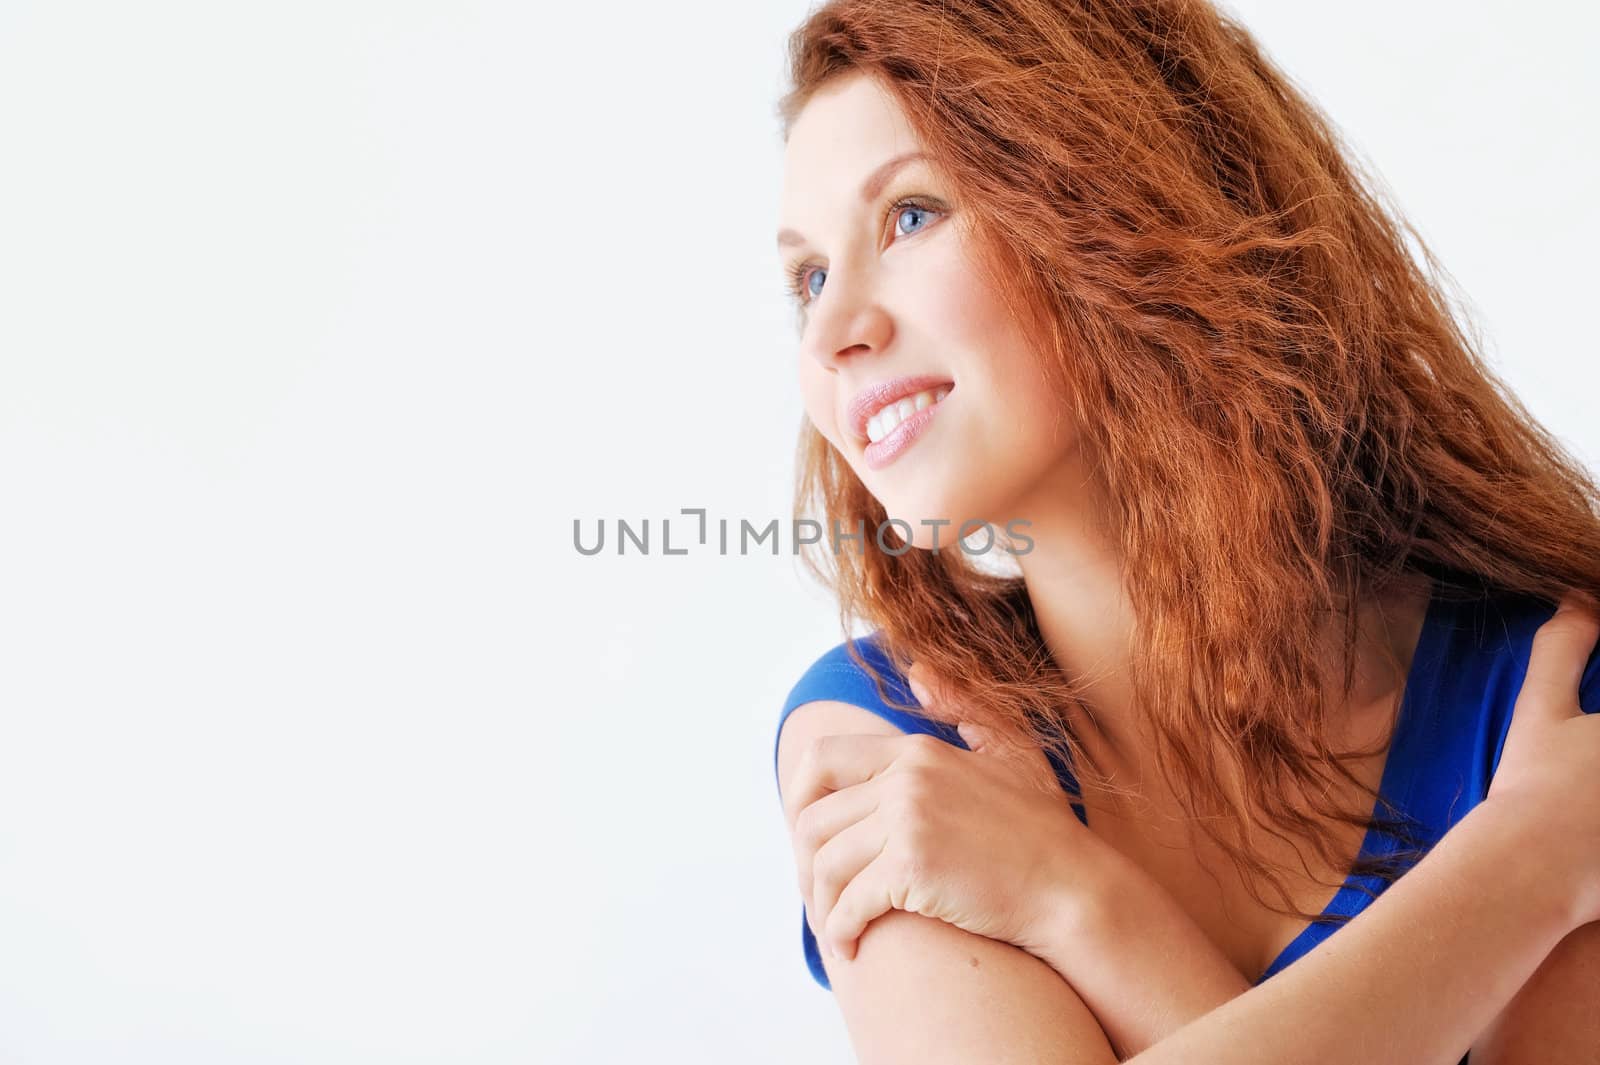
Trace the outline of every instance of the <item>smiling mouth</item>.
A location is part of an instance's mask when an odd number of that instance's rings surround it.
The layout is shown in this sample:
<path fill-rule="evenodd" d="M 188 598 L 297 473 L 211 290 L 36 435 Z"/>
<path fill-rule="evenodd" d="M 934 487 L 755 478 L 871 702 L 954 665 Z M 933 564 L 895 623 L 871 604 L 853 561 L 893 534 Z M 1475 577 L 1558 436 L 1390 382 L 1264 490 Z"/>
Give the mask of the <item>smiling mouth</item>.
<path fill-rule="evenodd" d="M 867 420 L 866 428 L 868 444 L 875 444 L 886 438 L 903 422 L 918 412 L 929 408 L 944 400 L 953 389 L 953 385 L 941 385 L 926 389 L 887 405 Z"/>

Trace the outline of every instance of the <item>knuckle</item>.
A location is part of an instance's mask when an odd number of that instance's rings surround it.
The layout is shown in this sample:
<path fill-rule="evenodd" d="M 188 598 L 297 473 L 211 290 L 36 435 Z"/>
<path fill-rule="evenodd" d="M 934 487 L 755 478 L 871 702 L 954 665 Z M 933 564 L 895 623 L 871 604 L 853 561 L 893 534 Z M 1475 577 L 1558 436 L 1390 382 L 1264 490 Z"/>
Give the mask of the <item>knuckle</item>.
<path fill-rule="evenodd" d="M 901 785 L 903 797 L 911 804 L 924 809 L 931 808 L 937 804 L 939 796 L 948 789 L 949 782 L 944 775 L 928 767 L 928 769 L 915 769 L 902 775 Z"/>
<path fill-rule="evenodd" d="M 797 783 L 803 784 L 815 775 L 817 754 L 817 739 L 813 738 L 803 745 L 796 760 L 793 779 Z M 791 786 L 791 792 L 800 790 Z"/>
<path fill-rule="evenodd" d="M 837 883 L 839 876 L 838 867 L 840 860 L 838 856 L 828 851 L 819 851 L 813 862 L 811 879 L 814 885 L 821 888 L 828 888 Z"/>
<path fill-rule="evenodd" d="M 1536 644 L 1542 641 L 1548 644 L 1553 639 L 1558 639 L 1563 635 L 1573 631 L 1572 617 L 1569 613 L 1562 612 L 1553 615 L 1535 630 L 1534 640 Z"/>
<path fill-rule="evenodd" d="M 1537 629 L 1535 633 L 1534 641 L 1536 645 L 1542 640 L 1546 644 L 1587 639 L 1592 639 L 1600 628 L 1600 621 L 1590 614 L 1578 611 L 1559 611 Z"/>
<path fill-rule="evenodd" d="M 1576 648 L 1578 633 L 1564 620 L 1547 622 L 1536 631 L 1531 644 L 1530 653 L 1530 661 L 1539 663 L 1563 653 L 1571 654 Z"/>
<path fill-rule="evenodd" d="M 792 833 L 797 844 L 804 847 L 813 843 L 816 830 L 817 810 L 817 803 L 813 802 L 800 810 L 795 818 Z"/>
<path fill-rule="evenodd" d="M 937 763 L 944 755 L 948 747 L 946 743 L 927 733 L 911 733 L 906 738 L 906 758 L 909 764 L 921 766 L 929 766 Z"/>

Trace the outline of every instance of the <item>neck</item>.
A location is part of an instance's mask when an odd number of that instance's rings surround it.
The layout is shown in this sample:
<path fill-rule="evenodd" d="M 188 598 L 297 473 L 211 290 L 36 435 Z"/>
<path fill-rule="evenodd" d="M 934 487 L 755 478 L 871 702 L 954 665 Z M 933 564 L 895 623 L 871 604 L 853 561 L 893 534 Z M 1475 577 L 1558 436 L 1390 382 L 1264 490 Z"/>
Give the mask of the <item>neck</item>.
<path fill-rule="evenodd" d="M 1029 495 L 1016 516 L 1027 520 L 1026 532 L 1033 542 L 1031 550 L 1017 558 L 1043 640 L 1058 667 L 1080 684 L 1087 710 L 1094 719 L 1098 745 L 1116 752 L 1111 761 L 1132 766 L 1150 743 L 1134 713 L 1130 669 L 1135 619 L 1121 572 L 1121 552 L 1108 522 L 1109 500 L 1075 453 L 1072 460 L 1054 469 Z"/>
<path fill-rule="evenodd" d="M 1093 729 L 1080 729 L 1080 735 L 1093 738 L 1095 756 L 1122 780 L 1141 781 L 1147 778 L 1154 739 L 1148 724 L 1136 711 L 1130 674 L 1135 618 L 1122 574 L 1120 548 L 1108 523 L 1109 503 L 1098 483 L 1075 458 L 1042 481 L 1015 515 L 1032 523 L 1024 529 L 1033 540 L 1032 550 L 1017 559 L 1045 643 L 1058 666 L 1081 685 Z M 1383 741 L 1398 705 L 1397 692 L 1407 674 L 1429 602 L 1432 582 L 1420 575 L 1410 575 L 1380 597 L 1359 604 L 1354 687 L 1347 697 L 1342 690 L 1342 623 L 1335 612 L 1322 628 L 1319 647 L 1331 710 L 1332 743 L 1359 748 Z"/>

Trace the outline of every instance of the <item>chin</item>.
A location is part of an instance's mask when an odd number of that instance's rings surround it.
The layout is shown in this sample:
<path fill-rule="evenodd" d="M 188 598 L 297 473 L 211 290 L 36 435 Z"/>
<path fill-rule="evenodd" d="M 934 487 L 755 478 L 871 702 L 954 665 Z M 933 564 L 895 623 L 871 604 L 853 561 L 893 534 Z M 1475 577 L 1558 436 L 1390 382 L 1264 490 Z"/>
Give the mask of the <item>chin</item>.
<path fill-rule="evenodd" d="M 906 539 L 914 549 L 930 550 L 936 546 L 941 550 L 958 549 L 958 532 L 965 522 L 969 536 L 978 532 L 982 521 L 989 520 L 987 511 L 976 506 L 978 500 L 974 497 L 945 491 L 917 497 L 904 497 L 883 500 L 888 519 L 897 522 L 884 533 L 884 543 L 889 549 L 897 550 Z M 869 537 L 876 531 L 869 529 Z"/>

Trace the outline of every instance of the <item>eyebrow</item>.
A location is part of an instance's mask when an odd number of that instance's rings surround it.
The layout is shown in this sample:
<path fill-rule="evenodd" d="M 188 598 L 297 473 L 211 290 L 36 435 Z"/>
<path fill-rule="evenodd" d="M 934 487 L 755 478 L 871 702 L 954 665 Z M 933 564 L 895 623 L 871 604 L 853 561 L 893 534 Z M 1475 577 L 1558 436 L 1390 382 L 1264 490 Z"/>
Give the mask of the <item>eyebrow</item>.
<path fill-rule="evenodd" d="M 919 150 L 904 153 L 891 158 L 876 168 L 865 180 L 861 188 L 860 197 L 863 203 L 870 204 L 880 193 L 891 177 L 904 165 L 914 160 L 926 157 L 926 153 Z M 779 248 L 806 243 L 806 238 L 793 229 L 783 228 L 778 231 L 777 241 Z"/>

